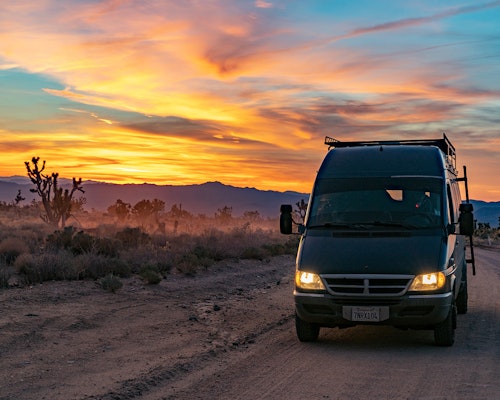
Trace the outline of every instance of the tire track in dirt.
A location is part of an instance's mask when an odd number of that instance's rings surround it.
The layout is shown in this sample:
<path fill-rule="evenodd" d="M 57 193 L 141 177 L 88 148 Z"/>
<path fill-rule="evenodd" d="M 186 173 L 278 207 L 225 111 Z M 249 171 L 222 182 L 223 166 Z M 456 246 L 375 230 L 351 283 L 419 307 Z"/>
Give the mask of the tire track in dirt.
<path fill-rule="evenodd" d="M 149 394 L 161 392 L 169 385 L 190 385 L 193 379 L 218 369 L 230 358 L 239 357 L 249 351 L 263 334 L 286 322 L 292 313 L 291 300 L 291 277 L 293 273 L 293 256 L 282 256 L 267 260 L 226 260 L 192 277 L 172 274 L 158 285 L 146 285 L 137 277 L 126 278 L 122 289 L 114 294 L 104 291 L 93 281 L 49 282 L 43 284 L 0 291 L 0 400 L 30 400 L 34 398 L 56 400 L 81 399 L 143 398 Z"/>
<path fill-rule="evenodd" d="M 215 363 L 219 368 L 222 358 L 228 358 L 228 352 L 244 353 L 246 349 L 256 341 L 261 336 L 289 322 L 293 319 L 293 315 L 289 315 L 276 321 L 263 326 L 257 331 L 247 333 L 239 338 L 229 347 L 213 349 L 207 351 L 196 355 L 185 362 L 179 362 L 172 366 L 158 367 L 140 376 L 120 383 L 120 387 L 107 393 L 86 397 L 82 400 L 114 400 L 121 399 L 126 400 L 139 398 L 143 399 L 145 395 L 154 390 L 164 387 L 174 381 L 178 384 L 185 376 L 196 372 L 199 374 L 210 368 Z"/>

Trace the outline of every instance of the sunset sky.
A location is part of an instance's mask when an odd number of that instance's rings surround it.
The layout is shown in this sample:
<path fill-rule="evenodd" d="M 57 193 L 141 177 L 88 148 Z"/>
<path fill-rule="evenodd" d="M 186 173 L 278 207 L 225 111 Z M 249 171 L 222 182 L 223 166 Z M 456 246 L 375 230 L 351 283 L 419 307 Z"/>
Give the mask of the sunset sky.
<path fill-rule="evenodd" d="M 193 184 L 214 181 L 236 186 L 268 190 L 309 192 L 317 169 L 328 148 L 323 143 L 326 134 L 340 140 L 374 140 L 440 138 L 445 131 L 457 149 L 459 166 L 467 165 L 471 198 L 489 201 L 500 201 L 500 1 L 372 0 L 275 1 L 269 0 L 1 0 L 0 11 L 0 176 L 26 175 L 24 163 L 36 155 L 47 161 L 47 171 L 58 171 L 61 176 L 120 183 Z"/>

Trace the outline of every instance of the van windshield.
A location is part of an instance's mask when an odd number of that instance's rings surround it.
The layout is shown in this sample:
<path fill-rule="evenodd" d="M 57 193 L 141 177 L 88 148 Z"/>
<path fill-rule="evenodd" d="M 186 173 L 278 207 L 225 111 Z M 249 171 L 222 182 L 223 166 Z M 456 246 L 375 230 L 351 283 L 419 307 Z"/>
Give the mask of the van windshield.
<path fill-rule="evenodd" d="M 307 223 L 308 228 L 321 227 L 363 227 L 374 226 L 403 227 L 408 229 L 433 228 L 443 226 L 442 217 L 442 204 L 443 180 L 438 177 L 394 177 L 380 178 L 371 178 L 318 179 L 313 195 Z"/>

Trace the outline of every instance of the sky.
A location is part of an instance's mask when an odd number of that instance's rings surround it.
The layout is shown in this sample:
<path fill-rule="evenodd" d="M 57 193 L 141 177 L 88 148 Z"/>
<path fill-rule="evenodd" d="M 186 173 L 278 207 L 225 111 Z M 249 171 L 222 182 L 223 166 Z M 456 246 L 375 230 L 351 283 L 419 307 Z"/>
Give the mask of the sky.
<path fill-rule="evenodd" d="M 341 140 L 440 139 L 445 132 L 455 146 L 460 169 L 466 164 L 471 198 L 489 201 L 500 201 L 500 1 L 372 0 L 244 0 L 1 0 L 0 7 L 0 176 L 26 175 L 25 162 L 37 156 L 46 161 L 46 172 L 57 172 L 63 177 L 119 183 L 150 183 L 162 185 L 183 185 L 217 181 L 229 185 L 267 190 L 309 192 L 326 150 L 325 135 Z"/>

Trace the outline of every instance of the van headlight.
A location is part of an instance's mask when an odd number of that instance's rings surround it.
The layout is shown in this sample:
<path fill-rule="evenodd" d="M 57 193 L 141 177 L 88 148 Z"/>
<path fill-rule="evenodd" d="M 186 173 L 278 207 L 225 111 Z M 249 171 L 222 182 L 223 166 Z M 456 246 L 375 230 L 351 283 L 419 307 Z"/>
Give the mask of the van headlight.
<path fill-rule="evenodd" d="M 316 291 L 321 290 L 325 290 L 325 286 L 323 284 L 319 275 L 314 273 L 297 270 L 295 274 L 295 284 L 298 289 L 305 290 L 314 290 Z"/>
<path fill-rule="evenodd" d="M 445 285 L 446 281 L 446 276 L 441 272 L 435 272 L 437 273 L 422 274 L 415 277 L 409 289 L 411 291 L 428 291 L 441 289 Z"/>

